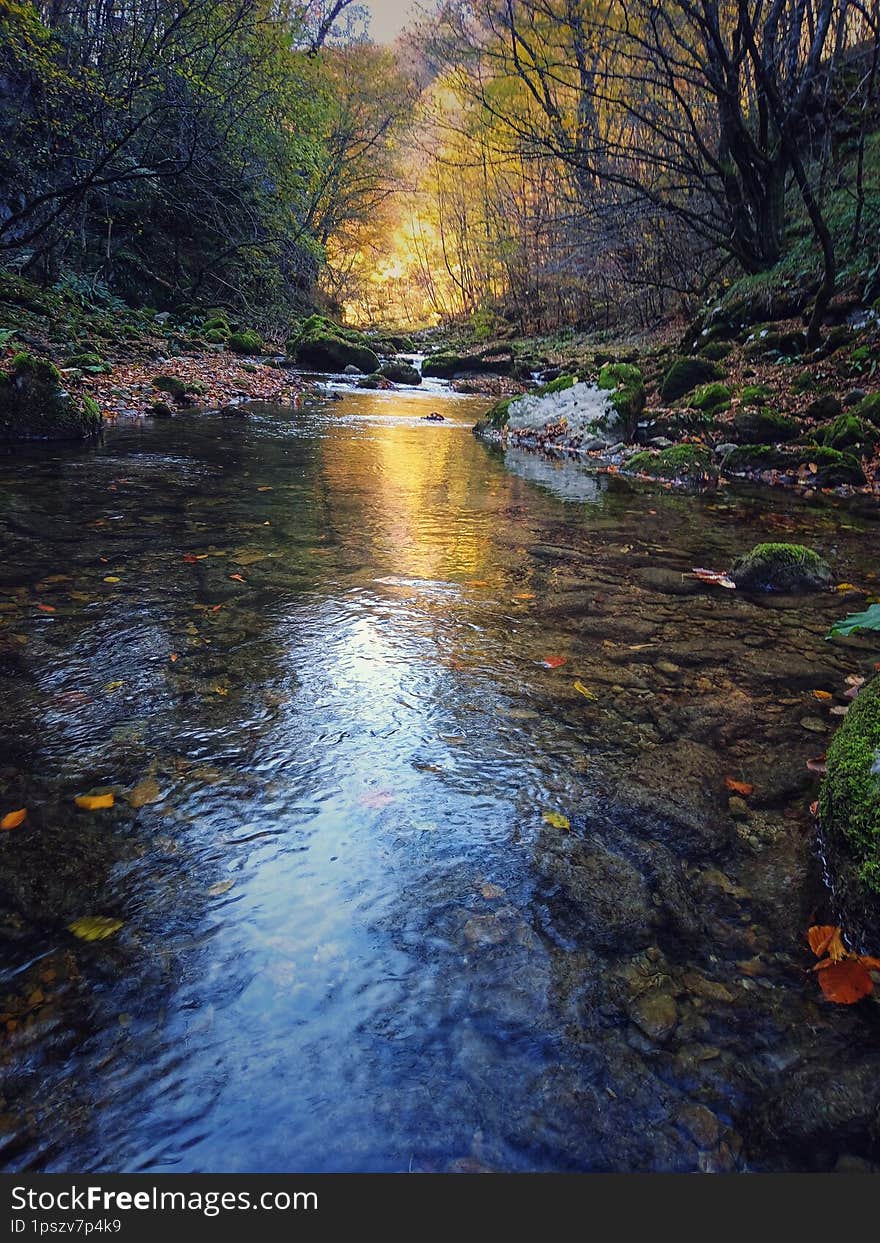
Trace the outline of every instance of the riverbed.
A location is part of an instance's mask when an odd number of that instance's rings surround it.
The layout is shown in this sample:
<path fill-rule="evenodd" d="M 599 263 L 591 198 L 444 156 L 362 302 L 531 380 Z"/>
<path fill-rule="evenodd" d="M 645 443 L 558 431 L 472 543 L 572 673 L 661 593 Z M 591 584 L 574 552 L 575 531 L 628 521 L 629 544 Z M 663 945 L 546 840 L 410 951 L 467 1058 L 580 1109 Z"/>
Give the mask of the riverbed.
<path fill-rule="evenodd" d="M 848 608 L 846 591 L 810 598 L 750 598 L 693 580 L 693 566 L 720 568 L 764 538 L 806 543 L 829 558 L 838 582 L 877 588 L 877 513 L 835 499 L 728 490 L 692 495 L 482 444 L 470 432 L 489 402 L 446 392 L 365 392 L 341 386 L 301 407 L 120 422 L 93 448 L 37 451 L 2 461 L 1 688 L 3 811 L 26 806 L 29 818 L 0 842 L 3 1017 L 1 1131 L 6 1168 L 48 1171 L 500 1171 L 836 1169 L 876 1160 L 878 1004 L 834 1008 L 820 999 L 803 933 L 814 918 L 833 919 L 809 811 L 816 780 L 806 763 L 825 750 L 852 675 L 870 673 L 879 654 L 866 637 L 830 644 L 824 634 Z M 113 936 L 86 943 L 67 926 L 90 915 L 122 921 Z M 74 796 L 111 791 L 113 808 L 84 812 Z"/>

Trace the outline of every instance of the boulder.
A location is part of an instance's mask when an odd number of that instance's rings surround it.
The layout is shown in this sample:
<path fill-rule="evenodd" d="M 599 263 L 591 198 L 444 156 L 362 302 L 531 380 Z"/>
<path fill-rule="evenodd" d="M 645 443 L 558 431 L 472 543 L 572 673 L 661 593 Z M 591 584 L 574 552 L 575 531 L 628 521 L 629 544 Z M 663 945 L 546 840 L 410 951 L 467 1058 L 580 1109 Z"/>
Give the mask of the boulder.
<path fill-rule="evenodd" d="M 653 453 L 646 451 L 637 453 L 626 462 L 627 471 L 666 480 L 686 482 L 706 482 L 717 477 L 718 472 L 709 449 L 701 445 L 681 444 Z"/>
<path fill-rule="evenodd" d="M 379 370 L 379 357 L 369 345 L 363 335 L 355 330 L 346 328 L 322 316 L 316 315 L 307 318 L 300 326 L 298 334 L 290 338 L 286 345 L 287 352 L 297 366 L 310 370 L 342 373 L 348 365 L 355 367 L 361 372 L 370 375 Z"/>
<path fill-rule="evenodd" d="M 99 434 L 103 425 L 98 405 L 88 396 L 74 395 L 65 389 L 57 369 L 50 363 L 21 352 L 13 358 L 8 371 L 0 373 L 0 441 L 67 440 L 84 440 Z"/>
<path fill-rule="evenodd" d="M 880 898 L 880 677 L 876 677 L 860 690 L 828 748 L 826 760 L 827 772 L 821 786 L 819 808 L 822 830 L 835 876 L 836 888 L 849 905 L 861 906 L 865 892 Z"/>
<path fill-rule="evenodd" d="M 411 386 L 421 385 L 422 375 L 417 368 L 402 360 L 393 360 L 382 364 L 379 371 L 382 376 L 396 384 Z"/>
<path fill-rule="evenodd" d="M 228 340 L 228 349 L 234 353 L 241 355 L 258 355 L 262 353 L 264 345 L 262 338 L 252 330 L 243 330 L 232 334 Z"/>
<path fill-rule="evenodd" d="M 739 409 L 734 417 L 734 427 L 740 442 L 747 444 L 766 444 L 771 445 L 788 442 L 796 438 L 801 430 L 797 421 L 785 415 L 779 413 L 766 406 L 759 408 L 748 407 Z"/>
<path fill-rule="evenodd" d="M 833 581 L 832 571 L 827 562 L 811 549 L 801 545 L 782 543 L 764 543 L 756 546 L 748 553 L 736 559 L 730 568 L 730 576 L 740 589 L 759 592 L 806 593 L 827 589 Z"/>
<path fill-rule="evenodd" d="M 684 396 L 700 385 L 723 379 L 724 373 L 718 364 L 711 360 L 703 357 L 678 358 L 666 372 L 660 387 L 660 395 L 665 402 L 673 402 Z"/>

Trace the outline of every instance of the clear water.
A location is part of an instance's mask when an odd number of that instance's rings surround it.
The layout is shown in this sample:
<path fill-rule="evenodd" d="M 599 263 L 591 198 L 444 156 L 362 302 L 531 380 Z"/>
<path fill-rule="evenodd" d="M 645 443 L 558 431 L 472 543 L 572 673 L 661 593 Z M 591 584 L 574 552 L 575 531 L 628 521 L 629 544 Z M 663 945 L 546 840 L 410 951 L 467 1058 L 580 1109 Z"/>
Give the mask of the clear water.
<path fill-rule="evenodd" d="M 690 819 L 714 816 L 722 771 L 761 784 L 777 758 L 796 766 L 823 749 L 833 720 L 812 694 L 814 680 L 834 692 L 872 657 L 865 643 L 833 650 L 822 638 L 840 600 L 748 601 L 714 590 L 675 594 L 691 565 L 725 566 L 732 554 L 765 537 L 801 538 L 832 557 L 839 578 L 858 583 L 873 575 L 876 522 L 825 500 L 678 495 L 483 446 L 469 431 L 486 402 L 451 395 L 353 392 L 303 411 L 269 410 L 240 419 L 201 416 L 112 428 L 103 445 L 69 455 L 43 451 L 2 463 L 0 699 L 3 810 L 27 805 L 30 819 L 0 842 L 5 1040 L 0 1128 L 10 1169 L 208 1171 L 693 1169 L 714 1161 L 769 1168 L 804 1163 L 784 1145 L 741 1146 L 753 1100 L 818 1050 L 871 1040 L 851 1016 L 820 1010 L 788 933 L 802 912 L 779 913 L 779 891 L 761 888 L 768 869 L 793 869 L 791 841 L 809 835 L 808 788 L 766 798 L 750 846 L 726 819 L 724 846 L 676 831 L 664 796 L 679 789 Z M 652 987 L 676 995 L 675 1029 L 651 1035 L 633 1021 L 633 1005 Z M 673 745 L 688 737 L 718 758 L 703 784 L 666 769 Z M 86 944 L 66 931 L 70 919 L 99 913 L 125 921 L 115 938 Z M 694 1139 L 686 1112 L 698 1102 L 719 1118 L 719 1135 Z M 84 814 L 71 799 L 92 788 L 117 791 L 113 810 Z M 695 970 L 731 991 L 732 1002 L 705 996 L 681 980 Z M 719 890 L 712 871 L 734 877 L 747 899 Z M 758 955 L 765 972 L 750 978 L 735 964 Z M 545 810 L 571 818 L 568 832 L 543 821 Z M 124 795 L 137 787 L 150 801 L 132 807 Z"/>

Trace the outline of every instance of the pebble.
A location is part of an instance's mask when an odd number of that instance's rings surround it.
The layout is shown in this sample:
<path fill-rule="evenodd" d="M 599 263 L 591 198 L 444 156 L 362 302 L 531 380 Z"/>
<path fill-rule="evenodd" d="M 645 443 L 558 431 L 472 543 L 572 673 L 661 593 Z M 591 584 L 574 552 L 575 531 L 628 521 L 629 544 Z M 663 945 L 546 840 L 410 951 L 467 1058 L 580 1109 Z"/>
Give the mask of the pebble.
<path fill-rule="evenodd" d="M 675 999 L 668 993 L 652 989 L 644 993 L 632 1002 L 630 1008 L 630 1016 L 643 1033 L 653 1040 L 658 1041 L 666 1040 L 678 1023 L 678 1009 Z"/>

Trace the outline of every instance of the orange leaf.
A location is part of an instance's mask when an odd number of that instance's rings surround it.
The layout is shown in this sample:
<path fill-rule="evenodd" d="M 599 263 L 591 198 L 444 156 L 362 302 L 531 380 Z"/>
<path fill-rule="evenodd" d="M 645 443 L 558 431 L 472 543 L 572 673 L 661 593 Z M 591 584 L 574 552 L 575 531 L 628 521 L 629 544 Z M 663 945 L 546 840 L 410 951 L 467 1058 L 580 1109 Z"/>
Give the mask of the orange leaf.
<path fill-rule="evenodd" d="M 858 960 L 846 960 L 833 964 L 821 972 L 819 980 L 823 993 L 828 1000 L 837 1004 L 854 1004 L 873 991 L 873 982 L 867 968 Z"/>
<path fill-rule="evenodd" d="M 871 956 L 859 955 L 858 960 L 869 970 L 880 970 L 880 959 Z"/>
<path fill-rule="evenodd" d="M 567 662 L 567 658 L 560 656 L 547 656 L 540 662 L 545 668 L 554 669 L 564 666 Z"/>
<path fill-rule="evenodd" d="M 512 600 L 531 600 L 536 598 L 534 593 L 528 592 L 522 592 L 514 595 Z"/>
<path fill-rule="evenodd" d="M 813 697 L 819 700 L 826 701 L 830 700 L 833 698 L 832 694 L 824 690 L 814 689 L 812 692 Z"/>
<path fill-rule="evenodd" d="M 5 830 L 11 830 L 17 828 L 23 823 L 27 816 L 27 809 L 22 808 L 8 813 L 0 819 L 0 829 Z"/>
<path fill-rule="evenodd" d="M 222 603 L 218 603 L 218 604 L 212 607 L 211 611 L 215 613 L 219 611 L 222 607 Z"/>
<path fill-rule="evenodd" d="M 56 611 L 55 607 L 42 603 L 38 603 L 37 606 L 38 610 L 47 613 L 53 613 Z"/>
<path fill-rule="evenodd" d="M 228 576 L 231 580 L 236 581 L 241 583 L 245 583 L 246 581 L 242 575 L 237 573 L 235 573 Z"/>
<path fill-rule="evenodd" d="M 819 806 L 818 800 L 814 800 L 809 806 L 809 810 L 811 815 L 815 816 L 818 814 Z"/>
<path fill-rule="evenodd" d="M 817 958 L 821 958 L 827 953 L 833 961 L 837 961 L 845 957 L 845 950 L 841 941 L 840 928 L 836 926 L 813 926 L 808 930 L 807 937 L 811 949 Z"/>
<path fill-rule="evenodd" d="M 96 795 L 86 795 L 76 796 L 74 800 L 75 804 L 82 809 L 90 811 L 111 808 L 114 804 L 114 797 L 113 793 L 105 793 Z"/>
<path fill-rule="evenodd" d="M 745 796 L 751 795 L 754 790 L 754 786 L 748 783 L 738 781 L 730 777 L 724 777 L 724 783 L 726 788 L 739 794 Z"/>

